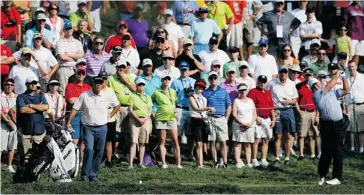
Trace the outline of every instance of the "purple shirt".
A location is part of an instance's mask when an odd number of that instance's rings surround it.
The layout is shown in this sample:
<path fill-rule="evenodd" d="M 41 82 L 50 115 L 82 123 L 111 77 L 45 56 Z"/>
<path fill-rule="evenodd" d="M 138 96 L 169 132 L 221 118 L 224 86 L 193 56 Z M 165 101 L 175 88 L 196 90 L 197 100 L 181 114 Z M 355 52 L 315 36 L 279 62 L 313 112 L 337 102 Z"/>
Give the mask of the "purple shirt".
<path fill-rule="evenodd" d="M 128 27 L 135 42 L 137 47 L 144 47 L 147 45 L 148 41 L 147 34 L 148 34 L 149 26 L 148 22 L 146 20 L 142 19 L 139 23 L 136 19 L 132 18 L 128 20 L 127 21 Z"/>
<path fill-rule="evenodd" d="M 93 51 L 88 51 L 84 56 L 85 59 L 87 64 L 86 71 L 86 75 L 94 77 L 98 75 L 100 71 L 102 64 L 106 61 L 112 56 L 103 50 L 101 55 L 95 55 Z"/>
<path fill-rule="evenodd" d="M 344 26 L 347 26 L 348 29 L 351 33 L 351 39 L 354 40 L 364 40 L 364 24 L 363 26 L 364 20 L 364 8 L 360 7 L 358 9 L 353 6 L 348 6 L 344 14 Z"/>
<path fill-rule="evenodd" d="M 238 87 L 239 83 L 236 82 L 235 85 L 233 85 L 228 81 L 226 81 L 222 83 L 221 82 L 220 87 L 226 90 L 230 97 L 232 103 L 237 97 L 238 97 L 237 85 Z"/>

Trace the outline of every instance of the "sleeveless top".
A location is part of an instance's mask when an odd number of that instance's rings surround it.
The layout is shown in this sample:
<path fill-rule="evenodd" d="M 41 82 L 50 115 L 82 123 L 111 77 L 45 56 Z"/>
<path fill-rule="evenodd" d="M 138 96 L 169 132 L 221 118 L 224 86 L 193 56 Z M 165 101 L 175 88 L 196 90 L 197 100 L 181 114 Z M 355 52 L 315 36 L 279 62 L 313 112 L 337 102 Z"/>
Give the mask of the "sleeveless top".
<path fill-rule="evenodd" d="M 237 114 L 239 119 L 242 120 L 243 123 L 249 123 L 252 121 L 254 112 L 254 103 L 249 97 L 247 102 L 243 102 L 239 99 L 238 98 L 233 101 L 236 102 L 237 102 Z M 234 126 L 240 126 L 240 124 L 234 120 L 233 123 Z"/>
<path fill-rule="evenodd" d="M 336 40 L 337 44 L 337 53 L 344 52 L 348 54 L 349 52 L 349 41 L 348 36 L 338 36 Z"/>
<path fill-rule="evenodd" d="M 196 103 L 199 108 L 203 107 L 207 107 L 207 99 L 201 95 L 201 96 L 196 95 L 198 94 L 193 94 L 193 96 L 195 99 Z M 189 105 L 189 109 L 190 111 L 191 117 L 195 117 L 200 118 L 202 117 L 201 114 L 205 114 L 203 113 L 207 111 L 197 111 L 193 109 L 191 105 Z"/>
<path fill-rule="evenodd" d="M 61 30 L 62 26 L 61 23 L 62 25 L 61 20 L 63 19 L 57 16 L 57 18 L 56 23 L 52 23 L 50 19 L 51 18 L 47 18 L 46 23 L 51 27 L 51 31 L 52 31 L 54 37 L 53 38 L 52 44 L 56 44 L 56 43 L 61 37 Z"/>

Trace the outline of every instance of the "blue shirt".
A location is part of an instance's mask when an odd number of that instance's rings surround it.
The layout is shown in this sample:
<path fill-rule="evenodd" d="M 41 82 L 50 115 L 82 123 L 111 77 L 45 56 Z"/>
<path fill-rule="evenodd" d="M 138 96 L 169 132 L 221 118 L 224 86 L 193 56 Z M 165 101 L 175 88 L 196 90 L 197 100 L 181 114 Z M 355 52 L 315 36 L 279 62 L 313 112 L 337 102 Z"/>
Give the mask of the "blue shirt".
<path fill-rule="evenodd" d="M 336 90 L 332 89 L 332 90 L 325 93 L 324 89 L 322 88 L 313 93 L 313 100 L 319 112 L 321 119 L 325 120 L 336 121 L 341 120 L 343 117 L 342 110 L 339 101 L 336 99 L 342 96 L 340 92 L 340 90 Z"/>
<path fill-rule="evenodd" d="M 90 11 L 93 11 L 99 8 L 101 8 L 102 4 L 100 0 L 93 0 L 92 2 L 92 6 Z"/>
<path fill-rule="evenodd" d="M 25 47 L 27 47 L 34 48 L 33 43 L 33 35 L 36 33 L 41 33 L 36 29 L 35 25 L 33 28 L 26 31 L 25 36 Z M 44 29 L 43 35 L 49 42 L 53 42 L 53 32 L 45 28 Z"/>
<path fill-rule="evenodd" d="M 177 24 L 181 24 L 185 23 L 184 18 L 184 9 L 190 9 L 194 10 L 194 11 L 198 9 L 198 7 L 195 1 L 193 0 L 187 0 L 186 2 L 178 0 L 172 5 L 172 7 L 171 8 L 173 12 Z M 191 25 L 193 21 L 197 20 L 196 19 L 193 13 L 188 13 L 188 23 Z"/>
<path fill-rule="evenodd" d="M 171 87 L 172 89 L 176 90 L 178 99 L 177 101 L 177 105 L 179 105 L 183 107 L 189 107 L 188 98 L 185 93 L 184 90 L 185 88 L 189 88 L 190 86 L 193 90 L 196 80 L 194 79 L 189 77 L 188 79 L 184 79 L 180 77 L 179 79 L 173 81 Z"/>
<path fill-rule="evenodd" d="M 194 21 L 191 26 L 190 35 L 193 39 L 195 44 L 208 44 L 210 39 L 211 38 L 213 34 L 216 34 L 217 35 L 221 33 L 221 30 L 214 20 L 210 19 L 205 19 L 205 21 L 203 21 L 199 19 L 198 19 Z"/>
<path fill-rule="evenodd" d="M 203 93 L 203 95 L 207 100 L 207 106 L 209 107 L 213 107 L 216 109 L 216 113 L 213 114 L 216 115 L 225 115 L 226 111 L 226 108 L 232 104 L 230 98 L 229 94 L 226 91 L 226 90 L 220 87 L 217 87 L 217 88 L 215 91 L 211 88 L 206 89 Z"/>
<path fill-rule="evenodd" d="M 152 73 L 152 79 L 150 80 L 143 74 L 137 77 L 136 77 L 135 81 L 141 78 L 145 80 L 146 84 L 144 88 L 145 94 L 149 96 L 152 96 L 155 91 L 160 88 L 162 84 L 161 81 L 160 77 Z M 152 110 L 154 113 L 157 109 L 157 107 L 155 103 L 154 102 Z"/>

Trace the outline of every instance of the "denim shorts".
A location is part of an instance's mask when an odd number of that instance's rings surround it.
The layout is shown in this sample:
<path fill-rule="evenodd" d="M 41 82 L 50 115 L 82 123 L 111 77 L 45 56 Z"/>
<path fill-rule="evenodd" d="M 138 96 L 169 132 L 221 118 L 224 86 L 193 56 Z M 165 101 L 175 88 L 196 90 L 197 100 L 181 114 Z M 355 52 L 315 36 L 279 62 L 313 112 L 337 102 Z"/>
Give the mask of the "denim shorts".
<path fill-rule="evenodd" d="M 284 134 L 295 133 L 296 131 L 296 124 L 295 119 L 294 112 L 292 108 L 287 108 L 289 109 L 284 109 L 280 110 L 280 119 L 276 124 L 274 128 L 274 135 L 279 134 Z"/>

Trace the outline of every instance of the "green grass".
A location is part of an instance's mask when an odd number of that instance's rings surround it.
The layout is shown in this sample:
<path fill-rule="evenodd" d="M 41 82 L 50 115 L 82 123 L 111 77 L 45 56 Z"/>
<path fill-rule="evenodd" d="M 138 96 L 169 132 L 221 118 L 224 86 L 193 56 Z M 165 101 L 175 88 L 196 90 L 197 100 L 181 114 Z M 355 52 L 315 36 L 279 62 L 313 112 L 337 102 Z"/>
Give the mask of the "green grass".
<path fill-rule="evenodd" d="M 12 184 L 11 175 L 4 171 L 6 166 L 2 165 L 1 188 L 1 194 L 33 193 L 50 194 L 48 193 L 86 194 L 131 193 L 147 193 L 151 194 L 168 193 L 232 193 L 302 193 L 306 194 L 321 193 L 357 193 L 364 194 L 364 155 L 358 155 L 346 154 L 344 162 L 344 172 L 342 185 L 338 186 L 317 186 L 317 166 L 318 160 L 308 160 L 299 161 L 293 160 L 294 164 L 290 167 L 281 166 L 280 170 L 264 169 L 248 169 L 250 168 L 237 169 L 231 164 L 228 169 L 214 169 L 210 168 L 202 169 L 195 169 L 192 162 L 183 162 L 184 169 L 178 169 L 171 165 L 168 169 L 154 168 L 141 169 L 137 168 L 132 170 L 126 169 L 126 163 L 120 167 L 110 168 L 103 167 L 97 183 L 85 182 L 77 181 L 78 177 L 73 183 L 56 183 L 49 181 L 47 175 L 42 175 L 40 182 L 31 184 Z M 142 180 L 142 184 L 138 183 Z"/>

